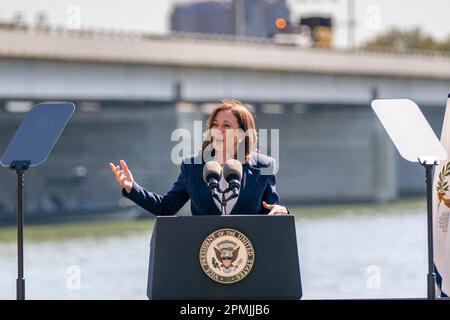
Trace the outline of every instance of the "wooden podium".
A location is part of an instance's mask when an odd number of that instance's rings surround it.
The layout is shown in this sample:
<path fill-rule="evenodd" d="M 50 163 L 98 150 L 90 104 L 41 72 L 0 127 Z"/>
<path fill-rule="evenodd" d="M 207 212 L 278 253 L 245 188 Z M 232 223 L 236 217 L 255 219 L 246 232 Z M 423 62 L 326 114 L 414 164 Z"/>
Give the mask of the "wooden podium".
<path fill-rule="evenodd" d="M 149 299 L 237 299 L 300 299 L 302 295 L 301 279 L 294 216 L 243 215 L 217 216 L 167 217 L 157 217 L 151 242 L 147 294 Z"/>

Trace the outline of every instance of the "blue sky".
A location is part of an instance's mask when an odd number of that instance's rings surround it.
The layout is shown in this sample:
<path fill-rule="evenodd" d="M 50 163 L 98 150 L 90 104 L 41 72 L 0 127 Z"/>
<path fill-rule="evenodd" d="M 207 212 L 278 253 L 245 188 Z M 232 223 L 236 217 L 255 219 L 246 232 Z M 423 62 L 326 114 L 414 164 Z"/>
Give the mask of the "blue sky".
<path fill-rule="evenodd" d="M 33 23 L 38 12 L 42 10 L 48 12 L 48 20 L 54 24 L 65 25 L 69 17 L 71 5 L 77 6 L 80 10 L 80 21 L 82 27 L 89 27 L 110 28 L 126 30 L 138 30 L 159 33 L 163 33 L 169 30 L 168 19 L 170 15 L 172 4 L 180 2 L 186 2 L 190 0 L 129 0 L 125 1 L 111 0 L 42 0 L 38 1 L 22 0 L 0 0 L 0 20 L 10 19 L 16 11 L 23 11 L 25 20 Z M 446 0 L 402 0 L 355 0 L 357 25 L 356 34 L 356 41 L 359 43 L 392 26 L 398 26 L 404 28 L 419 26 L 440 40 L 450 35 L 450 1 Z M 347 14 L 347 0 L 288 0 L 292 14 L 292 18 L 297 20 L 300 16 L 319 13 L 333 15 L 336 24 L 334 40 L 337 46 L 345 46 L 347 42 L 347 30 L 346 26 Z"/>

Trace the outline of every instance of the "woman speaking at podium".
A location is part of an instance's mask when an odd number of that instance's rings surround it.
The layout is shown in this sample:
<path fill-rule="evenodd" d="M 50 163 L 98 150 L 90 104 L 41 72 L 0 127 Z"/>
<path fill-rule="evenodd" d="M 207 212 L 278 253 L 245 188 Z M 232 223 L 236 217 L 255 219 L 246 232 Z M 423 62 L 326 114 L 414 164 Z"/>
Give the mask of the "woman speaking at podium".
<path fill-rule="evenodd" d="M 209 138 L 203 143 L 201 152 L 195 156 L 184 160 L 181 166 L 181 171 L 171 190 L 165 195 L 160 195 L 146 190 L 135 181 L 132 174 L 125 161 L 120 160 L 120 165 L 109 164 L 119 184 L 123 187 L 122 192 L 123 196 L 131 200 L 152 214 L 160 216 L 175 215 L 190 198 L 192 215 L 251 214 L 285 215 L 289 213 L 286 207 L 279 205 L 279 197 L 276 190 L 275 173 L 266 174 L 267 170 L 275 167 L 275 159 L 256 151 L 256 128 L 253 116 L 242 103 L 234 100 L 224 100 L 216 106 L 209 118 L 207 124 L 210 134 Z M 204 172 L 205 162 L 203 158 L 205 150 L 211 150 L 211 155 L 216 162 L 223 166 L 228 160 L 237 158 L 239 148 L 246 151 L 244 159 L 238 166 L 242 166 L 239 195 L 228 201 L 223 209 L 220 202 L 214 198 L 204 179 Z M 221 191 L 226 188 L 227 183 L 222 176 L 219 181 Z M 237 134 L 230 135 L 229 132 L 245 132 L 245 136 Z M 195 157 L 202 157 L 199 162 Z M 233 141 L 227 143 L 227 138 Z"/>

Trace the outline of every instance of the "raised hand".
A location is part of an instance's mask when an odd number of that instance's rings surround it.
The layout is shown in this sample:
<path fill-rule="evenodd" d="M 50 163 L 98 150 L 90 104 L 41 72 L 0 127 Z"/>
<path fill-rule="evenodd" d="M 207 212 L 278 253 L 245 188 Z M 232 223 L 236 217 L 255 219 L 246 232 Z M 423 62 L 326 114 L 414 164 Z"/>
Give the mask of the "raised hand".
<path fill-rule="evenodd" d="M 122 160 L 120 160 L 120 166 L 116 166 L 112 163 L 109 163 L 110 167 L 114 174 L 116 179 L 121 186 L 129 193 L 131 192 L 134 180 L 131 172 L 128 168 L 127 164 Z"/>

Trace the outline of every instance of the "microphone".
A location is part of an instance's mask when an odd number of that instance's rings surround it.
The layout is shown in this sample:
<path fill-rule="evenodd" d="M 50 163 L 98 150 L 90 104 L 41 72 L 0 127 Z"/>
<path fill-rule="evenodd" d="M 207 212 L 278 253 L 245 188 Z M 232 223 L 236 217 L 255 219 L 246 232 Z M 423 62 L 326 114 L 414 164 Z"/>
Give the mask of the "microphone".
<path fill-rule="evenodd" d="M 217 195 L 220 190 L 219 182 L 222 174 L 222 168 L 220 164 L 218 162 L 214 161 L 210 161 L 205 164 L 205 165 L 203 169 L 203 178 L 208 187 L 208 189 L 211 193 L 214 196 L 218 196 Z"/>
<path fill-rule="evenodd" d="M 223 171 L 224 177 L 228 184 L 229 184 L 229 188 L 233 193 L 234 196 L 238 196 L 241 184 L 240 186 L 240 181 L 242 177 L 242 166 L 241 162 L 235 159 L 228 159 L 224 165 Z"/>

